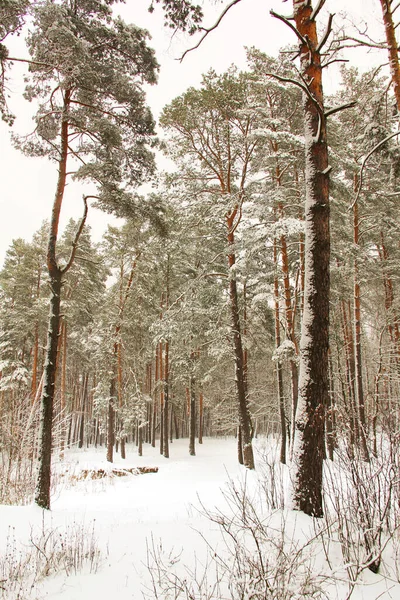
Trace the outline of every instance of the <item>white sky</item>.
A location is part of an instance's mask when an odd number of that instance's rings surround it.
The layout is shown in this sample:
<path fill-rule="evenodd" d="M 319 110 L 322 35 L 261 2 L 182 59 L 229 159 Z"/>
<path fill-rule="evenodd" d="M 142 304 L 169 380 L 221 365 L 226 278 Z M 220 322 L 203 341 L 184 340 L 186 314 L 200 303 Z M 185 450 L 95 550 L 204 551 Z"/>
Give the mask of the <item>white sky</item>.
<path fill-rule="evenodd" d="M 147 28 L 153 37 L 149 44 L 155 49 L 161 69 L 158 85 L 150 88 L 148 92 L 148 101 L 156 117 L 164 105 L 191 86 L 197 86 L 201 80 L 201 75 L 211 68 L 223 73 L 233 62 L 241 68 L 245 67 L 245 46 L 254 46 L 271 55 L 276 55 L 280 47 L 296 42 L 293 35 L 285 25 L 269 16 L 269 10 L 289 14 L 292 2 L 284 3 L 280 0 L 243 0 L 229 11 L 216 31 L 210 34 L 199 49 L 189 53 L 182 63 L 177 59 L 185 49 L 192 46 L 197 40 L 181 34 L 171 37 L 171 30 L 164 28 L 162 11 L 158 5 L 152 15 L 146 11 L 151 0 L 126 0 L 126 4 L 119 7 L 119 11 L 125 20 Z M 13 238 L 21 237 L 30 241 L 32 235 L 50 215 L 57 173 L 56 166 L 45 159 L 23 157 L 10 143 L 10 128 L 0 122 L 0 266 L 3 262 L 5 253 Z M 23 67 L 16 62 L 9 84 L 10 98 L 9 105 L 18 118 L 13 129 L 19 133 L 29 133 L 32 125 L 32 106 L 21 98 L 23 87 Z M 356 22 L 361 22 L 361 15 L 368 21 L 372 30 L 383 31 L 380 21 L 380 0 L 352 0 L 351 5 Z M 82 208 L 82 193 L 77 185 L 70 185 L 64 201 L 62 216 L 62 225 L 71 217 L 79 219 Z M 94 238 L 99 239 L 111 217 L 92 208 L 89 212 L 88 223 L 92 228 Z M 337 13 L 341 10 L 348 10 L 349 2 L 345 0 L 327 0 L 326 10 Z M 25 52 L 22 38 L 17 38 L 9 43 L 11 54 L 21 57 Z M 211 13 L 205 24 L 213 24 L 226 2 L 207 9 Z M 360 49 L 355 55 L 366 67 L 374 59 Z M 334 72 L 325 72 L 325 89 L 334 87 L 336 77 Z M 386 63 L 386 54 L 382 53 L 380 59 Z"/>

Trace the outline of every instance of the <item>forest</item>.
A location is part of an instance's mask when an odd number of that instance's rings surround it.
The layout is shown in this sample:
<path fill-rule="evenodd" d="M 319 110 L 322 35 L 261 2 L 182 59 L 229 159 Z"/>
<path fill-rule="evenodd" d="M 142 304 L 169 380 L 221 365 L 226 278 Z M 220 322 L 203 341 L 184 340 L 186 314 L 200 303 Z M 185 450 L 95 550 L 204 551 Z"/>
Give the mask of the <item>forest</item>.
<path fill-rule="evenodd" d="M 24 155 L 49 160 L 58 176 L 47 219 L 30 239 L 13 239 L 0 273 L 0 504 L 40 509 L 43 526 L 40 542 L 31 535 L 31 545 L 46 557 L 48 573 L 55 572 L 45 546 L 53 535 L 49 519 L 68 477 L 80 496 L 99 489 L 95 480 L 140 474 L 133 483 L 158 496 L 169 486 L 164 464 L 180 482 L 178 458 L 205 477 L 226 460 L 233 468 L 223 506 L 216 513 L 201 503 L 206 518 L 232 541 L 234 550 L 210 552 L 218 577 L 205 580 L 192 565 L 185 575 L 171 575 L 174 560 L 165 558 L 154 541 L 147 549 L 147 569 L 151 576 L 151 598 L 221 599 L 396 598 L 400 590 L 400 400 L 399 201 L 400 155 L 400 70 L 396 32 L 400 2 L 375 0 L 382 39 L 332 13 L 331 0 L 294 0 L 270 15 L 287 30 L 287 45 L 274 57 L 254 47 L 247 48 L 247 67 L 205 71 L 200 86 L 189 88 L 166 105 L 156 122 L 146 101 L 146 86 L 156 86 L 160 68 L 147 31 L 116 16 L 114 0 L 1 0 L 0 5 L 0 110 L 16 146 Z M 166 28 L 187 35 L 187 52 L 217 35 L 219 22 L 240 0 L 222 6 L 219 19 L 209 27 L 201 7 L 184 0 L 158 0 L 148 10 L 163 12 Z M 34 127 L 24 135 L 12 133 L 15 119 L 7 83 L 18 60 L 28 64 L 24 95 L 34 108 Z M 0 596 L 31 599 L 16 563 L 17 545 L 10 551 L 10 539 L 1 528 Z M 60 228 L 60 217 L 69 183 L 81 183 L 82 217 Z M 93 206 L 120 220 L 109 225 L 100 242 L 94 242 L 86 219 Z M 363 70 L 350 60 L 355 46 L 363 53 L 379 49 L 382 63 Z M 26 56 L 14 57 L 7 46 L 11 36 L 26 35 Z M 96 465 L 71 474 L 70 459 L 85 455 L 96 456 Z M 83 556 L 74 565 L 75 574 L 89 558 L 91 574 L 98 550 L 83 551 L 83 538 L 75 537 Z M 314 545 L 327 561 L 318 573 L 305 556 Z M 337 82 L 333 93 L 322 92 L 327 71 L 333 68 Z M 120 598 L 140 597 L 136 588 Z M 124 494 L 125 480 L 114 484 Z M 222 446 L 230 452 L 219 460 Z"/>

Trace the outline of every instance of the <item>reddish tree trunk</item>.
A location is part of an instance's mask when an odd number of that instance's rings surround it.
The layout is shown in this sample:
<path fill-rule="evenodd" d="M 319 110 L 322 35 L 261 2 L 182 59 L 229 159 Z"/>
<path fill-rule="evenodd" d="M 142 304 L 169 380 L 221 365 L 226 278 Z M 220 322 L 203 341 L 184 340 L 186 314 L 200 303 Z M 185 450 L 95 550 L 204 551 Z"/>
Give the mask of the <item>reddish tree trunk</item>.
<path fill-rule="evenodd" d="M 396 38 L 392 12 L 392 0 L 380 0 L 382 11 L 383 19 L 388 47 L 389 62 L 393 86 L 398 111 L 400 112 L 400 71 L 398 51 L 398 44 Z"/>
<path fill-rule="evenodd" d="M 53 203 L 47 252 L 47 263 L 51 293 L 49 322 L 47 338 L 46 358 L 44 368 L 44 382 L 41 403 L 41 409 L 39 443 L 38 470 L 35 497 L 35 501 L 41 508 L 50 509 L 51 461 L 52 445 L 53 413 L 55 386 L 58 339 L 60 324 L 60 309 L 62 278 L 63 272 L 58 266 L 56 256 L 56 248 L 61 207 L 66 184 L 68 147 L 68 114 L 70 102 L 70 92 L 67 88 L 64 94 L 64 108 L 61 127 L 61 135 L 59 169 L 55 198 Z"/>
<path fill-rule="evenodd" d="M 319 517 L 323 516 L 322 488 L 325 411 L 328 401 L 328 351 L 329 345 L 330 239 L 329 178 L 328 153 L 322 84 L 321 58 L 316 25 L 311 2 L 293 0 L 294 18 L 297 31 L 301 37 L 300 54 L 302 80 L 307 86 L 307 93 L 303 93 L 303 104 L 305 127 L 305 162 L 306 184 L 305 225 L 305 284 L 301 342 L 299 400 L 294 449 L 294 461 L 295 467 L 293 493 L 294 507 L 311 516 Z"/>

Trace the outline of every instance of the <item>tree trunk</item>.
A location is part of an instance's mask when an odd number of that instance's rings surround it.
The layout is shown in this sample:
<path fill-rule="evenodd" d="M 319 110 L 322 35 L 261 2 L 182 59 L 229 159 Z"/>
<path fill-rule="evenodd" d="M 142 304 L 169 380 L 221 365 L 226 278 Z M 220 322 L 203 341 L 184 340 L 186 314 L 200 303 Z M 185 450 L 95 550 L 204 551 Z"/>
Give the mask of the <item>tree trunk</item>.
<path fill-rule="evenodd" d="M 64 456 L 65 445 L 66 431 L 66 390 L 67 380 L 66 376 L 67 370 L 67 323 L 64 317 L 62 328 L 63 332 L 63 342 L 61 378 L 60 401 L 61 423 L 61 431 L 60 454 L 61 458 L 65 457 Z"/>
<path fill-rule="evenodd" d="M 228 262 L 230 270 L 229 291 L 232 331 L 234 345 L 235 363 L 235 377 L 238 405 L 238 409 L 239 425 L 241 429 L 242 436 L 243 458 L 243 465 L 250 469 L 255 469 L 254 458 L 252 444 L 252 426 L 248 403 L 246 382 L 244 368 L 244 357 L 241 333 L 236 276 L 233 271 L 236 262 L 234 248 L 234 225 L 235 211 L 227 218 L 228 240 L 229 247 Z"/>
<path fill-rule="evenodd" d="M 369 460 L 369 455 L 366 438 L 366 428 L 365 405 L 363 384 L 362 367 L 361 325 L 361 305 L 358 262 L 357 256 L 354 260 L 354 343 L 355 375 L 356 375 L 355 382 L 357 417 L 359 421 L 359 442 L 362 456 L 364 460 Z M 353 222 L 354 244 L 356 251 L 359 247 L 359 229 L 358 202 L 355 202 L 353 209 Z M 358 187 L 357 178 L 355 178 L 354 187 L 356 191 Z"/>
<path fill-rule="evenodd" d="M 195 450 L 196 424 L 196 401 L 195 378 L 193 373 L 190 378 L 190 411 L 189 418 L 190 416 L 189 425 L 189 454 L 194 457 L 196 453 Z"/>
<path fill-rule="evenodd" d="M 204 393 L 200 392 L 199 401 L 199 422 L 198 439 L 198 443 L 201 444 L 203 443 L 203 394 Z"/>
<path fill-rule="evenodd" d="M 311 516 L 323 517 L 322 489 L 325 411 L 329 395 L 328 374 L 330 269 L 330 224 L 328 151 L 324 110 L 321 61 L 316 24 L 311 3 L 293 0 L 294 18 L 297 30 L 301 37 L 300 54 L 302 80 L 307 84 L 307 93 L 303 92 L 303 102 L 305 129 L 305 159 L 306 181 L 305 224 L 305 274 L 304 309 L 300 350 L 300 378 L 298 411 L 296 423 L 294 454 L 293 506 Z"/>
<path fill-rule="evenodd" d="M 138 437 L 138 456 L 142 456 L 143 454 L 143 429 L 139 423 L 137 435 Z"/>
<path fill-rule="evenodd" d="M 68 114 L 70 102 L 70 90 L 66 89 L 64 93 L 64 108 L 62 117 L 59 168 L 55 198 L 53 203 L 47 251 L 47 264 L 51 291 L 49 323 L 48 327 L 46 357 L 44 368 L 44 381 L 41 404 L 40 434 L 38 464 L 38 471 L 35 496 L 35 501 L 41 508 L 50 509 L 51 462 L 52 444 L 53 414 L 58 338 L 60 323 L 60 309 L 62 278 L 63 272 L 58 266 L 56 256 L 56 248 L 60 215 L 66 183 L 67 172 L 68 142 Z"/>
<path fill-rule="evenodd" d="M 85 422 L 86 404 L 88 389 L 88 383 L 89 375 L 87 374 L 83 376 L 82 402 L 81 403 L 81 415 L 79 433 L 79 437 L 78 448 L 82 448 L 84 444 L 84 434 Z"/>
<path fill-rule="evenodd" d="M 329 358 L 329 380 L 330 384 L 329 399 L 329 403 L 327 408 L 326 417 L 326 435 L 328 454 L 329 459 L 332 460 L 334 459 L 334 451 L 336 447 L 335 412 L 335 400 L 334 379 L 332 359 L 330 353 Z"/>
<path fill-rule="evenodd" d="M 388 46 L 388 50 L 390 69 L 395 97 L 398 111 L 400 112 L 400 71 L 398 51 L 398 46 L 395 33 L 395 26 L 393 21 L 392 8 L 392 0 L 380 0 L 382 10 L 383 20 L 385 28 L 386 38 Z"/>
<path fill-rule="evenodd" d="M 52 445 L 53 407 L 54 403 L 55 383 L 58 340 L 60 321 L 60 307 L 62 279 L 62 272 L 56 267 L 50 274 L 50 287 L 51 291 L 50 306 L 50 314 L 46 355 L 46 360 L 44 368 L 44 381 L 41 404 L 41 409 L 39 443 L 38 470 L 35 497 L 35 501 L 38 506 L 50 510 L 51 463 Z"/>
<path fill-rule="evenodd" d="M 276 362 L 276 367 L 278 399 L 280 417 L 281 429 L 281 438 L 280 461 L 281 463 L 286 464 L 286 447 L 287 443 L 286 428 L 286 419 L 284 399 L 282 365 L 279 359 Z M 279 285 L 277 274 L 275 274 L 274 283 L 275 320 L 275 344 L 278 349 L 281 343 L 280 332 L 280 321 L 279 314 L 280 316 Z M 277 269 L 277 246 L 276 239 L 274 239 L 274 261 L 275 269 Z"/>
<path fill-rule="evenodd" d="M 351 319 L 351 307 L 349 302 L 349 307 L 347 311 L 345 300 L 341 301 L 341 309 L 343 336 L 345 343 L 346 376 L 347 390 L 343 393 L 343 397 L 347 406 L 349 417 L 349 426 L 351 453 L 355 444 L 355 439 L 359 440 L 358 421 L 356 407 L 355 381 L 356 377 L 355 364 L 355 358 L 353 332 L 349 322 Z M 348 396 L 348 402 L 345 401 Z"/>
<path fill-rule="evenodd" d="M 164 457 L 169 458 L 169 345 L 168 340 L 165 344 L 164 371 L 164 398 L 163 421 L 163 453 Z"/>
<path fill-rule="evenodd" d="M 156 442 L 156 432 L 157 410 L 157 393 L 158 371 L 158 352 L 156 348 L 155 367 L 155 372 L 154 387 L 152 395 L 153 399 L 152 408 L 153 413 L 152 418 L 151 441 L 151 446 L 155 448 Z"/>
<path fill-rule="evenodd" d="M 292 393 L 291 435 L 290 445 L 293 449 L 294 439 L 295 423 L 298 400 L 298 368 L 297 364 L 298 348 L 294 330 L 295 326 L 294 322 L 295 314 L 292 305 L 292 296 L 290 288 L 289 265 L 287 247 L 285 236 L 281 236 L 280 240 L 284 291 L 287 337 L 294 345 L 296 355 L 290 358 L 291 385 Z M 280 206 L 281 215 L 283 216 L 283 207 Z"/>
<path fill-rule="evenodd" d="M 106 461 L 113 463 L 113 452 L 115 440 L 115 414 L 114 403 L 116 399 L 116 388 L 115 365 L 114 367 L 114 372 L 111 378 L 110 387 L 110 395 L 108 403 L 107 433 L 107 448 Z"/>

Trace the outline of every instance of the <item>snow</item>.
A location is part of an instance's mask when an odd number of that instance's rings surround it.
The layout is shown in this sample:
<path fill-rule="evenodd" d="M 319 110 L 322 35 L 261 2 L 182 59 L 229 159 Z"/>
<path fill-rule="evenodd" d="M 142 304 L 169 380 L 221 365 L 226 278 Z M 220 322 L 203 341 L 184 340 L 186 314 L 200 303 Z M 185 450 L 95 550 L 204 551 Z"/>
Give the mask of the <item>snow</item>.
<path fill-rule="evenodd" d="M 136 448 L 127 447 L 127 459 L 123 462 L 117 453 L 114 465 L 105 462 L 105 448 L 67 451 L 63 462 L 55 460 L 55 488 L 52 498 L 52 511 L 43 511 L 35 506 L 0 506 L 0 551 L 10 551 L 10 539 L 14 538 L 14 557 L 28 552 L 31 538 L 37 540 L 41 531 L 55 531 L 66 539 L 73 531 L 82 544 L 94 539 L 96 548 L 101 552 L 97 569 L 87 564 L 79 571 L 70 570 L 69 576 L 63 571 L 42 578 L 19 599 L 106 600 L 117 597 L 121 600 L 147 598 L 187 598 L 184 594 L 177 596 L 165 591 L 156 596 L 147 564 L 154 566 L 151 555 L 157 553 L 159 566 L 165 565 L 162 578 L 180 577 L 181 585 L 193 585 L 205 576 L 209 588 L 216 587 L 210 596 L 195 594 L 196 599 L 238 598 L 238 588 L 245 586 L 247 591 L 243 598 L 249 598 L 252 586 L 259 585 L 243 567 L 251 554 L 256 552 L 255 541 L 245 528 L 235 529 L 235 523 L 240 523 L 241 514 L 232 498 L 250 497 L 265 534 L 266 563 L 271 570 L 268 580 L 277 594 L 254 598 L 347 598 L 349 591 L 338 542 L 329 541 L 330 568 L 325 559 L 325 549 L 316 536 L 318 530 L 325 527 L 325 521 L 310 519 L 301 513 L 277 507 L 272 510 L 265 499 L 271 496 L 272 485 L 271 456 L 277 454 L 277 439 L 272 447 L 263 440 L 257 440 L 257 471 L 248 471 L 236 463 L 236 439 L 206 439 L 202 445 L 196 444 L 196 457 L 188 456 L 188 439 L 174 441 L 170 447 L 171 459 L 164 459 L 157 449 L 144 444 L 144 456 L 138 457 Z M 400 598 L 400 583 L 366 571 L 350 597 L 355 600 Z M 111 476 L 112 467 L 160 467 L 157 473 L 119 477 Z M 223 539 L 219 523 L 228 523 L 231 531 L 244 543 L 238 545 L 239 554 L 236 561 L 232 558 L 233 538 Z M 217 586 L 215 582 L 215 557 L 224 557 L 232 570 Z M 307 595 L 308 572 L 310 567 L 327 596 Z M 283 495 L 287 485 L 288 469 L 278 464 L 274 471 Z M 82 479 L 82 471 L 102 469 L 111 475 L 101 479 Z M 283 538 L 287 552 L 279 555 L 278 548 Z M 292 595 L 287 596 L 277 590 L 284 584 Z M 336 575 L 326 582 L 326 573 Z M 276 575 L 277 564 L 282 572 Z"/>

